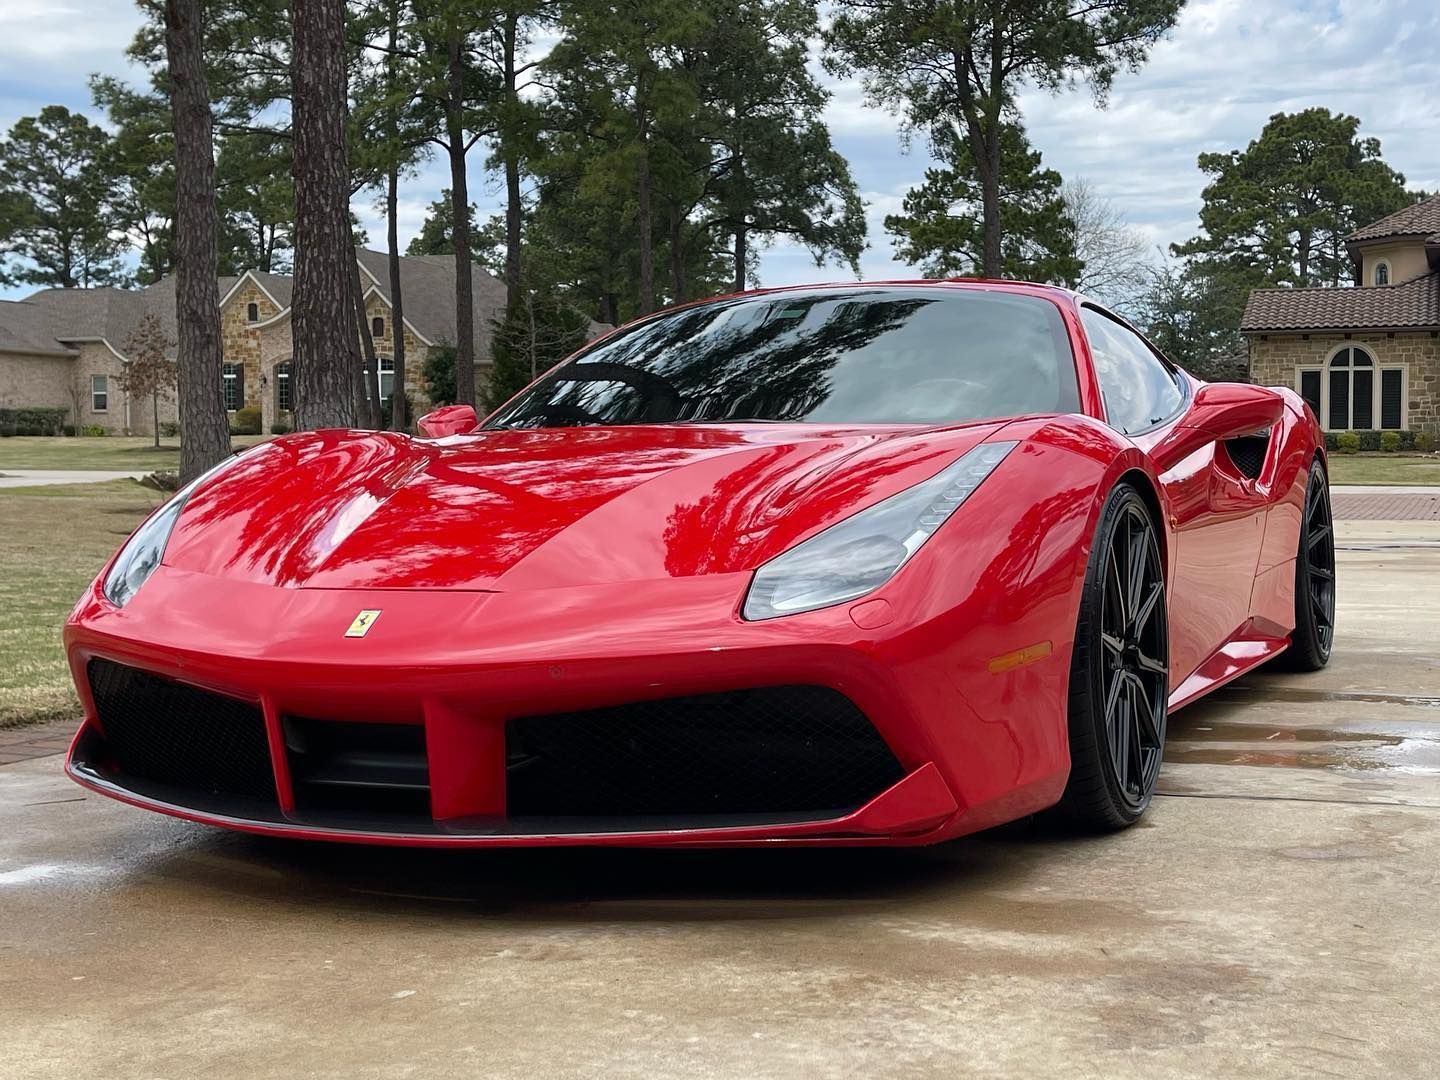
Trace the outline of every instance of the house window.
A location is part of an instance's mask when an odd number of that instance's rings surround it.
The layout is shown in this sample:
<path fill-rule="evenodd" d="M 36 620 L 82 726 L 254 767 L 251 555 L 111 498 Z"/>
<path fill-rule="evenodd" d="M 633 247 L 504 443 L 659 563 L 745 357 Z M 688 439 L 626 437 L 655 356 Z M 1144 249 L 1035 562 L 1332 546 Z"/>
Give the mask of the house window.
<path fill-rule="evenodd" d="M 372 338 L 382 338 L 385 334 L 385 318 L 377 316 L 372 319 L 372 326 L 371 328 Z"/>
<path fill-rule="evenodd" d="M 392 394 L 394 378 L 394 362 L 393 358 L 383 356 L 378 358 L 380 389 L 380 396 L 382 401 L 389 400 Z"/>
<path fill-rule="evenodd" d="M 289 412 L 293 407 L 293 399 L 291 378 L 292 364 L 289 360 L 276 365 L 274 372 L 277 412 Z"/>
<path fill-rule="evenodd" d="M 1377 263 L 1374 269 L 1374 284 L 1378 286 L 1390 285 L 1390 268 L 1388 262 L 1382 261 Z"/>
<path fill-rule="evenodd" d="M 1298 391 L 1320 420 L 1326 431 L 1367 430 L 1398 430 L 1404 427 L 1404 369 L 1400 367 L 1380 367 L 1371 353 L 1360 346 L 1346 345 L 1337 350 L 1323 367 L 1308 367 L 1297 369 L 1296 383 Z"/>
<path fill-rule="evenodd" d="M 244 405 L 244 374 L 242 365 L 227 363 L 223 365 L 223 379 L 222 390 L 224 406 L 227 411 L 236 411 Z"/>
<path fill-rule="evenodd" d="M 252 302 L 247 305 L 247 321 L 253 323 L 259 321 L 259 316 L 258 303 Z"/>
<path fill-rule="evenodd" d="M 108 375 L 91 375 L 91 381 L 92 412 L 105 412 L 108 408 Z"/>

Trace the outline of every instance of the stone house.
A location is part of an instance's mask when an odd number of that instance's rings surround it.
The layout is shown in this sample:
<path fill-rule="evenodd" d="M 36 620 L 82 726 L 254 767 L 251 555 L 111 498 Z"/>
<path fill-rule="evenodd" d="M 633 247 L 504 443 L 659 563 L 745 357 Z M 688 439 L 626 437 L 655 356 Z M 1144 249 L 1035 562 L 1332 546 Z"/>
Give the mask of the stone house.
<path fill-rule="evenodd" d="M 1355 266 L 1356 285 L 1338 288 L 1270 288 L 1251 291 L 1240 328 L 1248 343 L 1250 378 L 1259 384 L 1292 386 L 1307 400 L 1327 431 L 1410 430 L 1440 435 L 1440 198 L 1438 194 L 1356 231 L 1345 240 Z"/>
<path fill-rule="evenodd" d="M 44 289 L 20 301 L 0 301 L 0 408 L 50 407 L 68 409 L 72 422 L 82 426 L 100 426 L 117 433 L 153 434 L 152 401 L 129 401 L 120 378 L 126 364 L 125 345 L 143 315 L 154 312 L 173 346 L 176 334 L 174 278 L 169 276 L 144 289 Z M 219 280 L 224 367 L 223 395 L 229 412 L 249 405 L 261 408 L 263 431 L 287 419 L 291 398 L 291 278 L 254 270 Z M 418 411 L 429 407 L 422 375 L 423 361 L 432 348 L 456 341 L 455 276 L 452 256 L 402 257 L 401 274 L 405 303 L 406 384 Z M 391 317 L 388 260 L 386 253 L 357 248 L 367 315 L 375 342 L 383 396 L 392 393 L 394 325 Z M 504 314 L 505 284 L 477 266 L 474 270 L 474 337 L 478 386 L 484 387 L 488 372 L 492 320 Z M 174 399 L 159 405 L 160 424 L 177 419 Z"/>

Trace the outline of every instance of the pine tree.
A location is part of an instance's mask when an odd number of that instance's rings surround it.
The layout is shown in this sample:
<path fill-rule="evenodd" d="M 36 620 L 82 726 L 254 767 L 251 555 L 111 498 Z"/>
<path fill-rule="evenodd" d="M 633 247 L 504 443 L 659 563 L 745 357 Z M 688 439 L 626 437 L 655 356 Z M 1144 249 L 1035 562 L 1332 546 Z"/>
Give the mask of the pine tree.
<path fill-rule="evenodd" d="M 0 145 L 0 258 L 6 265 L 7 276 L 20 283 L 67 288 L 126 283 L 127 275 L 120 261 L 122 244 L 115 235 L 120 224 L 115 211 L 110 135 L 82 115 L 53 104 L 17 122 Z"/>

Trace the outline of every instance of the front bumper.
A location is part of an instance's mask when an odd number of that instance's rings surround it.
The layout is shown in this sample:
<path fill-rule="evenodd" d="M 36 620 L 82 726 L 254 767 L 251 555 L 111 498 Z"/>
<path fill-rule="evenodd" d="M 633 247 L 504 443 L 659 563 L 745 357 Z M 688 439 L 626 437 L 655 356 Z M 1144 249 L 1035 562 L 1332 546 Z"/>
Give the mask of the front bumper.
<path fill-rule="evenodd" d="M 601 844 L 701 846 L 779 841 L 816 844 L 925 843 L 1023 815 L 1055 801 L 1063 784 L 1065 766 L 1030 756 L 1033 774 L 995 775 L 994 725 L 957 725 L 956 682 L 948 650 L 923 626 L 897 636 L 859 626 L 845 607 L 759 624 L 742 622 L 734 610 L 745 581 L 726 575 L 510 594 L 391 590 L 355 591 L 288 589 L 228 581 L 162 567 L 125 609 L 116 609 L 93 590 L 76 608 L 65 632 L 67 651 L 87 717 L 67 760 L 67 773 L 81 785 L 121 801 L 187 819 L 269 835 L 433 847 Z M 820 815 L 792 810 L 709 816 L 635 815 L 598 820 L 508 816 L 506 724 L 518 717 L 599 709 L 645 701 L 796 684 L 831 688 L 855 704 L 894 755 L 898 779 L 861 803 Z M 98 657 L 249 704 L 263 720 L 276 794 L 273 804 L 239 801 L 135 777 L 105 766 L 104 725 L 86 671 Z M 286 725 L 290 718 L 423 728 L 428 770 L 427 813 L 424 817 L 320 812 L 297 799 Z M 381 612 L 363 638 L 344 635 L 361 609 Z M 1004 747 L 1016 742 L 1005 724 Z"/>

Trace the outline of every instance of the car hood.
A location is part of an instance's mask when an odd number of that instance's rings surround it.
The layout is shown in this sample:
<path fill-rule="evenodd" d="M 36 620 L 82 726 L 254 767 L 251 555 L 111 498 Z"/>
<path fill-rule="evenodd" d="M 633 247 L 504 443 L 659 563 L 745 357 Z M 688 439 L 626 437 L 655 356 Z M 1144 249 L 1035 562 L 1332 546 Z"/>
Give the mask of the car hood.
<path fill-rule="evenodd" d="M 430 441 L 384 432 L 325 431 L 287 436 L 255 448 L 192 494 L 167 547 L 164 564 L 200 573 L 286 587 L 333 588 L 436 588 L 507 591 L 750 570 L 812 533 L 939 470 L 1002 426 L 986 423 L 941 429 L 876 426 L 837 428 L 784 424 L 638 426 L 488 431 Z"/>

